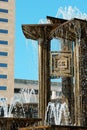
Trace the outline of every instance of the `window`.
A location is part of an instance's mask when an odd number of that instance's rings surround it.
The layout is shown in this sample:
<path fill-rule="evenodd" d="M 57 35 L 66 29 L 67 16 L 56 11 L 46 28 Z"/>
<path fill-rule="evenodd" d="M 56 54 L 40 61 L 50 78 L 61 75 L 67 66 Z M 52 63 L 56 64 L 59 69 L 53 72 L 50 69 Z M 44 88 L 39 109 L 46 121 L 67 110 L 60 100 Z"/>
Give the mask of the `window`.
<path fill-rule="evenodd" d="M 0 52 L 0 56 L 7 56 L 8 54 L 8 52 Z"/>
<path fill-rule="evenodd" d="M 8 45 L 8 41 L 4 41 L 0 40 L 0 44 L 3 44 Z"/>
<path fill-rule="evenodd" d="M 8 13 L 8 10 L 6 9 L 1 9 L 0 7 L 0 12 L 4 13 Z"/>
<path fill-rule="evenodd" d="M 15 88 L 14 91 L 14 93 L 20 93 L 20 89 L 19 88 Z"/>
<path fill-rule="evenodd" d="M 8 32 L 8 30 L 0 29 L 0 33 L 4 33 L 7 34 Z"/>
<path fill-rule="evenodd" d="M 2 18 L 0 18 L 0 22 L 8 22 L 8 19 Z"/>
<path fill-rule="evenodd" d="M 0 0 L 0 1 L 7 2 L 9 1 L 7 0 Z"/>
<path fill-rule="evenodd" d="M 5 86 L 0 86 L 0 90 L 7 90 L 7 87 Z"/>
<path fill-rule="evenodd" d="M 8 76 L 3 74 L 1 75 L 0 73 L 0 78 L 6 79 L 7 77 Z"/>
<path fill-rule="evenodd" d="M 0 67 L 7 67 L 7 64 L 5 63 L 0 63 Z"/>

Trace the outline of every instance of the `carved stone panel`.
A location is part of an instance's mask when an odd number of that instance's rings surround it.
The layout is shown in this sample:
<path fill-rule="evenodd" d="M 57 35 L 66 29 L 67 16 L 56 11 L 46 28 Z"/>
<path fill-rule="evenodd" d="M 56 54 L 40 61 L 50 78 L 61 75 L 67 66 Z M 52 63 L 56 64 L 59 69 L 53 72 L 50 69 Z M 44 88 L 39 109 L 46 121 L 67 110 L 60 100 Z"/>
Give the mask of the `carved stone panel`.
<path fill-rule="evenodd" d="M 62 77 L 68 77 L 72 76 L 72 71 L 71 67 L 72 69 L 71 65 L 72 67 L 71 62 L 71 52 L 51 52 L 50 59 L 50 74 L 51 78 L 57 78 L 61 76 Z"/>

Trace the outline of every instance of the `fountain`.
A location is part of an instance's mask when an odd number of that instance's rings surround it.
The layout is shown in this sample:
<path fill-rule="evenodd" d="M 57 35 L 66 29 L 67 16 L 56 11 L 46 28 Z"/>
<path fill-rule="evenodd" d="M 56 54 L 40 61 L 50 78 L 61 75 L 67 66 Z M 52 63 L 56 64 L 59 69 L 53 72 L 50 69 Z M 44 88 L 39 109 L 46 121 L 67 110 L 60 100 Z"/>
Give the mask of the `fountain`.
<path fill-rule="evenodd" d="M 68 20 L 47 16 L 47 19 L 50 20 L 50 24 L 30 24 L 22 25 L 22 29 L 25 37 L 28 39 L 38 40 L 38 46 L 39 72 L 39 115 L 42 119 L 42 125 L 44 124 L 44 120 L 45 120 L 45 124 L 54 125 L 55 129 L 58 125 L 67 126 L 72 125 L 74 129 L 74 123 L 78 126 L 86 126 L 87 124 L 87 109 L 86 105 L 87 93 L 87 80 L 86 82 L 87 76 L 86 70 L 87 66 L 87 60 L 83 57 L 87 57 L 87 50 L 86 52 L 87 46 L 86 42 L 87 38 L 87 21 L 82 19 L 74 18 L 70 20 Z M 67 100 L 67 102 L 65 101 L 50 102 L 51 101 L 50 88 L 50 79 L 54 78 L 58 78 L 61 77 L 62 81 L 62 85 L 63 93 Z M 60 43 L 62 45 L 59 53 L 57 49 L 57 53 L 55 52 L 52 53 L 50 49 L 51 47 L 50 41 L 54 38 L 58 39 L 62 39 Z M 54 98 L 55 94 L 52 94 L 52 99 Z M 83 127 L 78 127 L 79 130 L 79 128 L 83 129 Z M 46 115 L 45 113 L 46 110 Z"/>
<path fill-rule="evenodd" d="M 3 117 L 3 116 L 6 117 L 8 116 L 8 111 L 7 98 L 3 97 L 0 97 L 0 116 Z"/>
<path fill-rule="evenodd" d="M 2 97 L 1 99 L 3 100 L 0 100 L 0 115 L 3 117 L 21 117 L 19 118 L 23 117 L 25 118 L 27 116 L 28 118 L 30 113 L 31 117 L 35 117 L 33 116 L 38 117 L 34 115 L 32 115 L 36 112 L 37 114 L 37 107 L 36 107 L 38 102 L 37 95 L 36 97 L 35 90 L 33 89 L 29 89 L 27 88 L 23 89 L 25 88 L 21 89 L 19 94 L 18 95 L 14 95 L 13 99 L 12 97 L 11 100 L 11 101 L 9 105 L 8 106 L 6 98 Z M 25 116 L 25 112 L 28 114 L 26 115 Z M 34 104 L 35 108 L 33 106 Z M 32 110 L 32 114 L 31 112 Z"/>
<path fill-rule="evenodd" d="M 59 99 L 55 100 L 57 101 L 53 101 L 49 102 L 47 108 L 45 116 L 45 124 L 50 125 L 70 125 L 71 121 L 70 123 L 70 117 L 69 112 L 68 105 L 64 100 L 63 102 L 63 98 Z"/>
<path fill-rule="evenodd" d="M 24 111 L 23 104 L 20 99 L 20 98 L 15 99 L 15 97 L 11 99 L 11 102 L 9 108 L 9 112 L 8 117 L 19 117 L 17 118 L 25 117 L 25 112 Z"/>
<path fill-rule="evenodd" d="M 28 126 L 34 124 L 32 125 L 39 123 L 37 122 L 42 120 L 41 119 L 36 117 L 38 117 L 37 105 L 34 106 L 34 108 L 32 104 L 36 102 L 34 101 L 37 101 L 35 95 L 36 97 L 35 92 L 32 88 L 32 90 L 28 91 L 30 90 L 27 91 L 21 90 L 20 94 L 17 96 L 18 95 L 14 95 L 14 96 L 11 100 L 10 104 L 8 106 L 7 101 L 8 100 L 3 100 L 6 98 L 2 98 L 2 100 L 0 100 L 1 101 L 0 104 L 1 105 L 0 108 L 0 130 L 4 129 L 5 130 L 17 130 L 20 128 L 18 127 L 23 127 Z M 24 101 L 26 102 L 23 102 L 23 98 L 25 96 L 26 101 L 25 99 Z M 24 94 L 23 93 L 24 91 Z"/>
<path fill-rule="evenodd" d="M 33 89 L 23 88 L 20 90 L 20 94 L 21 100 L 23 103 L 24 110 L 25 114 L 25 117 L 29 118 L 30 117 L 34 118 L 38 117 L 38 99 L 36 93 L 35 95 L 35 90 Z"/>
<path fill-rule="evenodd" d="M 22 88 L 20 91 L 21 96 L 21 100 L 25 103 L 37 103 L 38 101 L 36 96 L 35 91 L 34 89 Z"/>
<path fill-rule="evenodd" d="M 34 117 L 33 112 L 34 114 L 33 110 L 34 112 L 36 110 L 37 112 L 36 107 L 34 110 L 33 104 L 37 104 L 37 98 L 35 92 L 35 90 L 34 89 L 30 89 L 26 88 L 24 90 L 24 88 L 20 90 L 20 92 L 18 96 L 17 95 L 13 95 L 15 96 L 11 99 L 11 103 L 9 104 L 8 117 L 21 117 L 19 118 L 24 117 L 25 118 L 26 117 L 30 117 L 31 114 L 31 117 Z M 6 111 L 4 106 L 3 105 L 4 111 L 5 114 L 5 110 Z M 31 112 L 32 111 L 32 114 Z"/>

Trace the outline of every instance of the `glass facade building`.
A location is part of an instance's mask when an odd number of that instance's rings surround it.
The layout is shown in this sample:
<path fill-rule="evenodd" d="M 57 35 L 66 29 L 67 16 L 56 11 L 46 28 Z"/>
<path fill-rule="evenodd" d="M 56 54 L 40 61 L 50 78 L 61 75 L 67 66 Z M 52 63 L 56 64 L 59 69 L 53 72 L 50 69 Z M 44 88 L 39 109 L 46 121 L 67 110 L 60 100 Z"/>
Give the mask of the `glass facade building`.
<path fill-rule="evenodd" d="M 7 103 L 10 103 L 11 97 L 13 97 L 14 91 L 14 37 L 15 33 L 14 35 L 15 29 L 14 31 L 15 27 L 15 0 L 0 0 L 0 98 L 5 98 L 7 99 Z"/>

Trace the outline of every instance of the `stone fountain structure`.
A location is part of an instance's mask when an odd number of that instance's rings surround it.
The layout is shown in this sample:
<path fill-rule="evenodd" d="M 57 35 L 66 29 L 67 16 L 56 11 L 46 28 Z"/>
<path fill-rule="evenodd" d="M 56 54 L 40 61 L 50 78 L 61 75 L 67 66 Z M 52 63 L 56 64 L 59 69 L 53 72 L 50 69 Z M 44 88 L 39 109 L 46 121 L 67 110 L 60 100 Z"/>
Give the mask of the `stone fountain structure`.
<path fill-rule="evenodd" d="M 9 110 L 12 110 L 14 105 L 16 105 L 16 109 L 18 113 L 13 117 L 8 117 L 8 113 L 8 109 L 5 102 L 2 103 L 4 112 L 6 112 L 4 116 L 5 117 L 0 117 L 0 129 L 3 130 L 15 130 L 19 129 L 21 130 L 25 130 L 30 129 L 28 126 L 34 125 L 40 121 L 42 126 L 33 126 L 31 129 L 51 129 L 60 130 L 58 129 L 67 130 L 84 130 L 82 129 L 87 130 L 87 76 L 87 25 L 87 21 L 75 18 L 71 20 L 66 20 L 47 16 L 47 18 L 50 22 L 51 23 L 43 24 L 34 24 L 22 25 L 22 29 L 24 34 L 27 39 L 31 39 L 39 41 L 38 42 L 38 50 L 39 56 L 38 54 L 39 66 L 39 104 L 38 111 L 39 115 L 37 116 L 40 118 L 34 118 L 30 115 L 26 117 L 25 114 L 24 108 L 23 103 L 19 102 L 21 101 L 15 102 L 12 99 L 12 105 L 13 105 Z M 61 99 L 53 100 L 51 100 L 50 87 L 51 85 L 50 80 L 53 79 L 58 78 L 61 77 L 62 81 L 62 87 L 63 95 Z M 60 39 L 61 49 L 60 51 L 56 50 L 55 52 L 51 50 L 51 41 L 53 38 Z M 27 100 L 28 93 L 24 93 L 27 91 L 23 91 L 22 90 L 21 95 L 23 95 L 26 102 L 28 103 L 31 100 Z M 30 94 L 31 97 L 33 92 L 34 95 L 34 91 L 32 90 Z M 22 129 L 19 127 L 25 127 L 27 126 L 29 128 L 22 128 Z M 45 125 L 49 125 L 48 127 L 44 126 L 45 122 Z M 27 112 L 26 115 L 27 115 L 31 112 Z M 27 105 L 26 103 L 25 106 Z M 2 113 L 3 116 L 3 111 Z"/>
<path fill-rule="evenodd" d="M 52 78 L 56 78 L 60 77 L 62 78 L 62 82 L 63 94 L 67 100 L 70 114 L 70 118 L 73 125 L 82 126 L 87 126 L 87 86 L 87 36 L 87 21 L 75 18 L 70 20 L 66 20 L 58 18 L 47 16 L 47 20 L 51 21 L 49 22 L 51 23 L 43 24 L 28 24 L 22 25 L 22 28 L 24 35 L 27 39 L 31 39 L 39 41 L 38 42 L 38 50 L 39 56 L 38 54 L 39 66 L 39 93 L 39 117 L 42 118 L 42 124 L 44 124 L 45 114 L 45 112 L 47 108 L 47 106 L 50 101 L 50 79 Z M 51 52 L 50 47 L 51 49 L 51 41 L 53 38 L 60 39 L 61 49 L 61 51 Z"/>
<path fill-rule="evenodd" d="M 8 101 L 4 99 L 7 99 L 3 97 L 1 101 L 0 99 L 0 130 L 17 130 L 21 127 L 29 126 L 34 125 L 39 123 L 37 122 L 42 120 L 37 116 L 38 112 L 37 107 L 37 102 L 36 104 L 37 99 L 34 89 L 21 89 L 20 93 L 19 94 L 20 96 L 19 97 L 15 97 L 15 95 L 11 100 L 11 102 L 8 106 L 7 102 Z"/>

